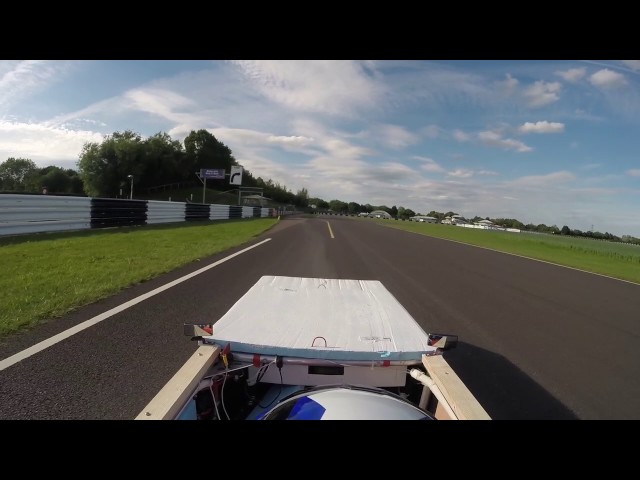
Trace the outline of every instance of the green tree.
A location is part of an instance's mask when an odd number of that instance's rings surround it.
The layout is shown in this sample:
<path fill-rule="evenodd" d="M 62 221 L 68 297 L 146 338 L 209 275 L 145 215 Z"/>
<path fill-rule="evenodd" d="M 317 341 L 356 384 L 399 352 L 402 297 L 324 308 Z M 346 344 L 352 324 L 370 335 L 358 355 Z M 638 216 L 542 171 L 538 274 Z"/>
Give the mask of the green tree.
<path fill-rule="evenodd" d="M 9 191 L 23 191 L 34 190 L 31 188 L 27 189 L 27 184 L 37 175 L 38 169 L 35 163 L 29 159 L 11 157 L 0 164 L 0 190 Z"/>
<path fill-rule="evenodd" d="M 295 201 L 296 205 L 303 208 L 308 206 L 309 204 L 309 196 L 308 192 L 306 188 L 299 189 L 295 196 Z"/>
<path fill-rule="evenodd" d="M 232 166 L 238 164 L 232 153 L 231 149 L 221 142 L 217 140 L 215 136 L 205 129 L 201 129 L 196 131 L 191 131 L 184 141 L 185 150 L 185 154 L 180 163 L 180 169 L 184 179 L 188 179 L 193 178 L 194 172 L 199 172 L 200 169 L 207 168 L 225 169 L 228 174 Z"/>
<path fill-rule="evenodd" d="M 135 184 L 139 187 L 144 187 L 146 182 L 144 178 L 145 168 L 145 145 L 140 136 L 136 133 L 129 131 L 117 132 L 107 137 L 100 143 L 91 142 L 84 145 L 78 163 L 79 173 L 84 185 L 85 192 L 91 196 L 102 196 L 109 197 L 116 196 L 121 188 L 127 192 L 129 185 L 128 175 L 133 175 Z"/>
<path fill-rule="evenodd" d="M 564 225 L 561 230 L 560 233 L 562 235 L 571 235 L 571 229 L 566 225 Z"/>
<path fill-rule="evenodd" d="M 42 174 L 38 177 L 38 181 L 43 188 L 46 187 L 49 193 L 71 193 L 71 178 L 65 170 L 56 166 L 47 167 L 46 173 Z"/>
<path fill-rule="evenodd" d="M 340 213 L 340 212 L 344 213 L 348 211 L 348 204 L 345 202 L 338 200 L 334 199 L 334 200 L 329 201 L 329 207 L 332 211 Z"/>
<path fill-rule="evenodd" d="M 348 213 L 351 214 L 356 214 L 360 212 L 361 210 L 361 205 L 355 202 L 349 202 L 348 205 Z"/>
<path fill-rule="evenodd" d="M 146 139 L 143 143 L 144 156 L 142 177 L 138 183 L 143 188 L 172 183 L 187 179 L 189 180 L 193 179 L 193 173 L 189 172 L 183 172 L 180 170 L 185 153 L 182 144 L 178 141 L 171 138 L 167 133 L 160 132 Z"/>
<path fill-rule="evenodd" d="M 317 209 L 321 211 L 330 209 L 329 208 L 329 203 L 326 201 L 317 197 L 315 198 L 310 199 L 310 204 L 312 204 L 316 205 Z"/>
<path fill-rule="evenodd" d="M 414 211 L 412 210 L 401 206 L 401 207 L 398 208 L 398 217 L 402 219 L 407 219 L 416 215 Z"/>

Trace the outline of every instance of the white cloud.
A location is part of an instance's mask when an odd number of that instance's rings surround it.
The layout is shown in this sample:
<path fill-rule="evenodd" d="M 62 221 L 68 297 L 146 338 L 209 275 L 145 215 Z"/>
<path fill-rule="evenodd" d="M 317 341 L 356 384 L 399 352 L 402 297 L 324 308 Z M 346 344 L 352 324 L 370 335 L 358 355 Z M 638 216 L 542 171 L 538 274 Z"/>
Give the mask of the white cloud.
<path fill-rule="evenodd" d="M 613 88 L 617 88 L 626 84 L 626 77 L 622 74 L 605 68 L 598 71 L 590 76 L 590 80 L 591 84 L 597 87 L 606 89 Z"/>
<path fill-rule="evenodd" d="M 0 108 L 5 107 L 9 104 L 15 102 L 32 93 L 40 91 L 52 82 L 58 79 L 62 74 L 68 70 L 69 66 L 68 62 L 28 60 L 27 61 L 11 62 L 3 62 L 3 67 L 0 71 Z"/>
<path fill-rule="evenodd" d="M 539 121 L 534 123 L 530 122 L 526 122 L 517 129 L 522 133 L 559 133 L 564 131 L 565 125 L 562 123 L 543 121 Z"/>
<path fill-rule="evenodd" d="M 415 134 L 411 132 L 402 126 L 386 124 L 377 126 L 372 129 L 375 138 L 385 146 L 396 149 L 400 149 L 419 142 L 420 138 Z"/>
<path fill-rule="evenodd" d="M 523 153 L 532 151 L 533 149 L 522 142 L 514 139 L 503 138 L 499 133 L 492 131 L 482 131 L 477 135 L 481 142 L 487 145 L 494 146 L 509 150 L 514 150 Z"/>
<path fill-rule="evenodd" d="M 124 97 L 131 102 L 130 108 L 156 115 L 169 120 L 178 122 L 184 120 L 184 115 L 175 111 L 194 107 L 197 104 L 192 100 L 169 90 L 156 88 L 147 88 L 145 89 L 137 89 L 131 90 L 125 93 Z"/>
<path fill-rule="evenodd" d="M 223 127 L 208 129 L 218 140 L 229 146 L 234 153 L 239 149 L 242 151 L 246 149 L 251 149 L 251 151 L 258 151 L 267 149 L 280 148 L 284 150 L 301 153 L 309 155 L 317 154 L 316 144 L 316 140 L 310 137 L 293 135 L 289 136 L 275 135 L 269 133 L 247 129 L 239 129 Z"/>
<path fill-rule="evenodd" d="M 508 183 L 519 186 L 534 187 L 544 187 L 552 184 L 565 183 L 575 179 L 575 175 L 567 171 L 560 171 L 542 175 L 523 176 Z"/>
<path fill-rule="evenodd" d="M 509 95 L 513 93 L 516 89 L 519 83 L 517 79 L 511 76 L 508 72 L 506 75 L 506 79 L 502 81 L 496 81 L 497 86 L 503 90 L 503 91 Z"/>
<path fill-rule="evenodd" d="M 640 169 L 631 169 L 626 172 L 629 176 L 637 177 L 640 177 Z"/>
<path fill-rule="evenodd" d="M 376 178 L 382 177 L 383 180 L 396 180 L 394 181 L 411 178 L 416 175 L 416 171 L 406 165 L 396 162 L 388 162 L 378 166 L 373 166 L 370 168 L 370 172 L 375 172 L 373 176 Z"/>
<path fill-rule="evenodd" d="M 368 71 L 375 67 L 371 62 L 302 60 L 266 61 L 239 61 L 233 62 L 265 97 L 290 109 L 308 112 L 319 112 L 337 115 L 349 116 L 356 110 L 363 108 L 370 108 L 383 93 L 382 85 Z"/>
<path fill-rule="evenodd" d="M 460 142 L 465 142 L 470 140 L 471 139 L 470 135 L 462 131 L 462 130 L 457 129 L 453 131 L 452 135 L 454 139 Z"/>
<path fill-rule="evenodd" d="M 622 63 L 633 70 L 640 70 L 640 60 L 622 60 Z"/>
<path fill-rule="evenodd" d="M 575 68 L 569 69 L 565 71 L 556 71 L 555 73 L 561 77 L 566 81 L 572 83 L 576 83 L 586 75 L 586 68 Z"/>
<path fill-rule="evenodd" d="M 446 170 L 441 166 L 434 160 L 427 157 L 415 156 L 411 158 L 418 160 L 421 164 L 420 168 L 427 172 L 440 173 Z"/>
<path fill-rule="evenodd" d="M 313 138 L 306 137 L 302 136 L 275 136 L 271 135 L 273 136 L 268 137 L 269 142 L 274 143 L 290 146 L 288 145 L 296 145 L 305 146 L 313 143 L 314 142 Z"/>
<path fill-rule="evenodd" d="M 421 133 L 425 135 L 428 138 L 435 139 L 441 136 L 443 131 L 439 126 L 435 125 L 431 125 L 424 127 L 421 131 Z"/>
<path fill-rule="evenodd" d="M 447 173 L 448 176 L 459 178 L 469 178 L 473 176 L 474 172 L 468 169 L 459 168 L 454 170 Z"/>
<path fill-rule="evenodd" d="M 536 82 L 524 91 L 524 95 L 527 100 L 528 106 L 535 108 L 544 106 L 559 100 L 559 94 L 562 88 L 560 82 L 545 82 L 541 80 Z"/>
<path fill-rule="evenodd" d="M 486 170 L 480 170 L 476 172 L 479 175 L 490 176 L 494 176 L 499 175 L 499 173 L 494 171 Z"/>
<path fill-rule="evenodd" d="M 63 161 L 67 163 L 78 159 L 83 146 L 87 142 L 101 142 L 104 136 L 95 132 L 80 130 L 73 130 L 37 124 L 0 121 L 0 158 L 4 159 L 12 157 L 30 158 L 41 167 L 58 164 Z"/>

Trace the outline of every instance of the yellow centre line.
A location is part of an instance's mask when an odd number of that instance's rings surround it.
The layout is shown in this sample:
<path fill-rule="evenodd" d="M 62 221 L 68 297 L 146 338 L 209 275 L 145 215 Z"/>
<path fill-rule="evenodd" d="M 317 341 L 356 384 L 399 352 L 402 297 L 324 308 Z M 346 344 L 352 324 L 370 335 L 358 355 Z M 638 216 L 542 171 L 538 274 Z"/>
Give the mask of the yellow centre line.
<path fill-rule="evenodd" d="M 336 238 L 335 237 L 333 233 L 330 225 L 328 221 L 326 221 L 326 222 L 328 226 L 329 232 L 332 239 Z"/>

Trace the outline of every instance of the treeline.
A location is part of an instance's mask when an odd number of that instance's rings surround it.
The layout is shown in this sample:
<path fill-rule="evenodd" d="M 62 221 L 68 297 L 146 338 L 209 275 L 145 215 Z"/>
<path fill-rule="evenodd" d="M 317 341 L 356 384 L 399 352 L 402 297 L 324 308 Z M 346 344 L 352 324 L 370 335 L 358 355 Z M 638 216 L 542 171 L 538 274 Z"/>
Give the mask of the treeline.
<path fill-rule="evenodd" d="M 229 174 L 231 166 L 239 165 L 232 153 L 231 149 L 205 129 L 191 132 L 182 143 L 171 138 L 167 133 L 161 132 L 144 139 L 133 131 L 115 132 L 105 137 L 103 141 L 85 143 L 77 161 L 78 171 L 53 166 L 38 168 L 31 159 L 11 158 L 0 164 L 0 192 L 42 193 L 59 194 L 72 194 L 111 198 L 119 196 L 130 189 L 130 175 L 133 176 L 134 192 L 147 192 L 154 187 L 162 185 L 192 182 L 199 185 L 196 174 L 202 168 L 224 169 Z M 278 203 L 290 204 L 302 209 L 308 205 L 308 191 L 304 188 L 294 193 L 285 186 L 270 179 L 256 178 L 247 169 L 243 169 L 243 187 L 259 187 L 263 189 L 263 195 Z M 228 180 L 207 180 L 207 187 L 219 190 L 229 190 Z"/>
<path fill-rule="evenodd" d="M 640 245 L 640 239 L 629 235 L 617 236 L 607 232 L 589 231 L 584 232 L 577 229 L 571 229 L 566 225 L 559 229 L 556 225 L 549 226 L 542 224 L 535 225 L 531 223 L 527 224 L 512 218 L 493 218 L 476 216 L 470 219 L 461 218 L 467 222 L 475 223 L 481 220 L 490 220 L 497 226 L 518 229 L 525 231 L 541 233 L 584 237 L 593 239 L 636 244 Z M 369 204 L 359 204 L 355 202 L 346 202 L 338 200 L 325 201 L 319 198 L 310 198 L 309 204 L 314 205 L 318 211 L 329 211 L 347 214 L 370 213 L 375 210 L 381 210 L 385 211 L 395 218 L 404 219 L 423 214 L 414 212 L 413 210 L 402 207 L 373 206 Z M 425 215 L 436 218 L 439 223 L 447 217 L 451 217 L 458 214 L 452 211 L 446 212 L 438 212 L 433 210 Z"/>
<path fill-rule="evenodd" d="M 0 192 L 11 193 L 42 193 L 45 189 L 47 193 L 73 194 L 84 195 L 83 183 L 78 173 L 72 169 L 65 169 L 55 166 L 49 166 L 40 168 L 30 159 L 11 157 L 0 164 Z"/>

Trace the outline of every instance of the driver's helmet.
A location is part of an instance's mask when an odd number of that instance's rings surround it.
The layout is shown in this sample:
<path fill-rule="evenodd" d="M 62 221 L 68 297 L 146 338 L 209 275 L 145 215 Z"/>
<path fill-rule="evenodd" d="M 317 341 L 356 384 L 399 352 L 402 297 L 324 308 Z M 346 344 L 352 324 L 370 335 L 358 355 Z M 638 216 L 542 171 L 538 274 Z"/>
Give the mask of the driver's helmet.
<path fill-rule="evenodd" d="M 264 420 L 430 420 L 434 419 L 430 414 L 415 406 L 399 396 L 379 388 L 339 385 L 341 386 L 321 386 L 297 392 L 279 401 L 274 407 L 258 418 Z"/>

